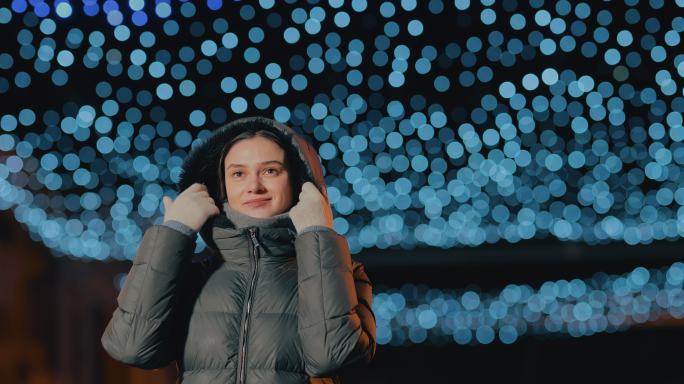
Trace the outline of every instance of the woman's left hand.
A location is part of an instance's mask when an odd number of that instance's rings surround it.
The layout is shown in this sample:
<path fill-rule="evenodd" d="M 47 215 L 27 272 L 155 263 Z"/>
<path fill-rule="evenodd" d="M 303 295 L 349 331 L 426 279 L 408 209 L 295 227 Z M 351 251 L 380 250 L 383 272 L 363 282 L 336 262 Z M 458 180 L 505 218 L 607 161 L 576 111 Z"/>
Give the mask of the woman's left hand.
<path fill-rule="evenodd" d="M 312 182 L 305 182 L 302 186 L 302 190 L 300 194 L 298 203 L 289 210 L 289 215 L 298 233 L 303 229 L 309 226 L 325 226 L 331 228 L 333 227 L 332 221 L 332 212 L 329 204 L 327 200 Z"/>

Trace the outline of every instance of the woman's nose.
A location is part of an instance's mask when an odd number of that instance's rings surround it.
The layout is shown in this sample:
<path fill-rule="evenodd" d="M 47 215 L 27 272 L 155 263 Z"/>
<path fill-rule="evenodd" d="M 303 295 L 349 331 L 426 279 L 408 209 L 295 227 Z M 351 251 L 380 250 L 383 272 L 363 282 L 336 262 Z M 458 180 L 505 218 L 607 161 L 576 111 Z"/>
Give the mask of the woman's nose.
<path fill-rule="evenodd" d="M 248 185 L 248 190 L 253 193 L 260 192 L 264 190 L 264 188 L 260 175 L 256 174 L 254 174 L 249 178 Z"/>

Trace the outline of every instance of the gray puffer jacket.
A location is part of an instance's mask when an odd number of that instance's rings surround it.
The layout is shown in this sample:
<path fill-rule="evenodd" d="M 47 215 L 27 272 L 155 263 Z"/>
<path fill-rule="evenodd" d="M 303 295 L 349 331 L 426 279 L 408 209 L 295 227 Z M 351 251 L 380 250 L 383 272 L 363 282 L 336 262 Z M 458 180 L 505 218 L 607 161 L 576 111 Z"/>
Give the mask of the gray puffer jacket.
<path fill-rule="evenodd" d="M 102 346 L 113 358 L 127 364 L 147 369 L 164 367 L 175 360 L 178 370 L 178 383 L 339 383 L 345 376 L 369 363 L 375 354 L 375 319 L 371 309 L 372 287 L 361 263 L 351 259 L 346 239 L 333 230 L 322 227 L 309 227 L 297 233 L 289 217 L 284 215 L 264 224 L 237 228 L 223 211 L 205 223 L 200 232 L 211 253 L 202 257 L 193 257 L 195 238 L 165 225 L 153 225 L 145 233 L 124 286 L 117 300 L 118 305 L 102 337 Z M 304 181 L 312 181 L 327 199 L 321 165 L 315 151 L 306 140 L 286 126 L 265 118 L 244 118 L 223 126 L 190 153 L 184 162 L 178 189 L 182 191 L 194 182 L 203 182 L 216 202 L 220 201 L 219 158 L 227 141 L 245 129 L 269 129 L 282 135 L 293 145 L 285 150 L 292 151 L 298 189 Z"/>

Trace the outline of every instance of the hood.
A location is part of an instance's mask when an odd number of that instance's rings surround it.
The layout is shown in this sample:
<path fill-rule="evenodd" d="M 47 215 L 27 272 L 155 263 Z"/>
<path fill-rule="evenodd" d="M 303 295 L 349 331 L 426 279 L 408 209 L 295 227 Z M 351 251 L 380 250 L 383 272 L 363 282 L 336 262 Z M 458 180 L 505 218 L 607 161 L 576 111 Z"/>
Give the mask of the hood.
<path fill-rule="evenodd" d="M 286 125 L 264 117 L 247 117 L 232 121 L 218 128 L 203 142 L 192 149 L 182 164 L 177 189 L 179 193 L 183 191 L 195 182 L 205 184 L 209 194 L 221 210 L 221 214 L 209 218 L 200 230 L 200 234 L 207 245 L 214 250 L 218 249 L 212 237 L 212 229 L 215 225 L 225 227 L 236 227 L 226 216 L 222 208 L 223 204 L 222 193 L 223 186 L 219 178 L 221 158 L 225 145 L 235 136 L 245 131 L 269 130 L 281 136 L 290 148 L 284 148 L 290 158 L 291 174 L 294 189 L 293 198 L 297 199 L 303 183 L 308 180 L 315 184 L 327 201 L 328 198 L 321 163 L 316 151 L 306 138 Z"/>

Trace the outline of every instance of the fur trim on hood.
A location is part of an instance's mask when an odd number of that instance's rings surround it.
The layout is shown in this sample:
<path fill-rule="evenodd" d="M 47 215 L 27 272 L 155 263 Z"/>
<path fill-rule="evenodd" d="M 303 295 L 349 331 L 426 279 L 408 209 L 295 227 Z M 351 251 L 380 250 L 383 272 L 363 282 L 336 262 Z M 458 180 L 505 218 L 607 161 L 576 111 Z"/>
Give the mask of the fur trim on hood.
<path fill-rule="evenodd" d="M 311 181 L 318 187 L 324 197 L 328 199 L 322 167 L 317 152 L 309 142 L 301 135 L 288 126 L 265 117 L 245 117 L 226 124 L 218 128 L 203 142 L 192 149 L 184 161 L 177 185 L 178 193 L 182 192 L 194 183 L 201 183 L 206 185 L 209 194 L 222 211 L 223 201 L 221 197 L 222 186 L 219 179 L 221 156 L 225 146 L 232 138 L 245 131 L 255 131 L 263 129 L 271 131 L 282 137 L 284 142 L 290 144 L 290 148 L 284 148 L 290 159 L 291 174 L 293 178 L 294 190 L 293 197 L 296 199 L 304 182 Z M 217 216 L 210 217 L 200 230 L 200 234 L 207 245 L 213 249 L 217 248 L 212 238 L 212 227 L 216 225 L 225 226 L 220 222 L 224 220 L 227 227 L 235 227 L 223 211 Z"/>

